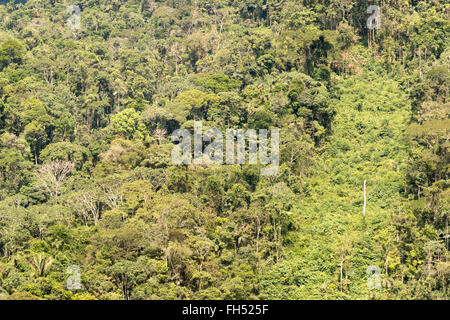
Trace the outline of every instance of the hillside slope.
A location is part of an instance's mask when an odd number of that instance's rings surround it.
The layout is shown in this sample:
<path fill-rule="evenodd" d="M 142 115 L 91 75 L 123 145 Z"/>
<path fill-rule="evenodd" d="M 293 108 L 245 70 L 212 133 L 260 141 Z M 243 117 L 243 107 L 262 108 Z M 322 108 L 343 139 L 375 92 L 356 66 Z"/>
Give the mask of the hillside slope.
<path fill-rule="evenodd" d="M 351 77 L 338 85 L 339 99 L 335 101 L 335 117 L 331 124 L 332 132 L 321 158 L 316 159 L 311 176 L 304 185 L 305 194 L 299 199 L 297 240 L 285 261 L 275 267 L 262 281 L 262 297 L 277 299 L 337 299 L 341 298 L 364 299 L 372 297 L 388 299 L 391 295 L 384 290 L 368 290 L 367 279 L 374 274 L 367 269 L 376 266 L 380 272 L 380 283 L 385 287 L 397 286 L 400 278 L 405 277 L 405 270 L 401 270 L 400 261 L 416 266 L 424 262 L 418 259 L 414 250 L 402 250 L 403 228 L 408 228 L 408 224 L 396 226 L 395 220 L 408 219 L 408 213 L 404 211 L 405 179 L 408 156 L 405 134 L 411 115 L 411 106 L 404 91 L 397 82 L 380 72 L 365 70 L 363 77 Z M 367 180 L 367 209 L 365 219 L 363 215 L 363 180 Z"/>

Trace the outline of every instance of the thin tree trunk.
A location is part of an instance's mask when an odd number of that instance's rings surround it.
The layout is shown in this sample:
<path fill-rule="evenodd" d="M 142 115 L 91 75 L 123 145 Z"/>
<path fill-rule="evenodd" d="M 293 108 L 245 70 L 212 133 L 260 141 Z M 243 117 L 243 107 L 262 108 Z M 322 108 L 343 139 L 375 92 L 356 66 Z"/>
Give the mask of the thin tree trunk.
<path fill-rule="evenodd" d="M 366 215 L 366 180 L 364 180 L 364 199 L 363 212 L 363 216 L 365 219 Z"/>

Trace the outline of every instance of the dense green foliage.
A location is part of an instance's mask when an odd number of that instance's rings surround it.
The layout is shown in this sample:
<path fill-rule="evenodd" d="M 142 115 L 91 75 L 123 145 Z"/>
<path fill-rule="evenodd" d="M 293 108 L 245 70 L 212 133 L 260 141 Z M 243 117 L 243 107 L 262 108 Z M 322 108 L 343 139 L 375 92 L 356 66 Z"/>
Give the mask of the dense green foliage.
<path fill-rule="evenodd" d="M 448 234 L 449 200 L 449 87 L 448 6 L 445 1 L 381 0 L 382 27 L 370 36 L 366 26 L 368 1 L 320 0 L 82 0 L 78 1 L 30 0 L 23 4 L 0 5 L 0 298 L 7 299 L 449 299 L 450 272 Z M 280 128 L 280 169 L 275 176 L 262 176 L 257 165 L 207 165 L 175 166 L 172 161 L 170 133 L 177 128 L 193 129 L 193 120 L 202 120 L 204 128 Z M 82 289 L 70 291 L 66 286 L 68 266 L 80 266 Z M 67 28 L 68 6 L 76 3 L 81 7 L 81 30 Z M 379 267 L 382 290 L 368 290 L 368 266 Z M 367 211 L 363 217 L 363 182 L 367 180 Z"/>

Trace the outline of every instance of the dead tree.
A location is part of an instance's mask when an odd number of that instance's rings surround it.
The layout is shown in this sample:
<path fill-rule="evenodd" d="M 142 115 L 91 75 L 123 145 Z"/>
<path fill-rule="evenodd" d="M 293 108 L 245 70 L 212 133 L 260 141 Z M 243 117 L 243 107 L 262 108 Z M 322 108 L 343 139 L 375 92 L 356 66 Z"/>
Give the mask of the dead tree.
<path fill-rule="evenodd" d="M 364 197 L 363 212 L 363 216 L 365 219 L 366 215 L 366 180 L 364 180 L 364 186 L 363 191 Z"/>
<path fill-rule="evenodd" d="M 40 186 L 44 188 L 48 192 L 52 198 L 60 195 L 60 191 L 65 181 L 74 169 L 74 164 L 69 161 L 54 161 L 40 166 L 36 175 L 39 181 Z"/>

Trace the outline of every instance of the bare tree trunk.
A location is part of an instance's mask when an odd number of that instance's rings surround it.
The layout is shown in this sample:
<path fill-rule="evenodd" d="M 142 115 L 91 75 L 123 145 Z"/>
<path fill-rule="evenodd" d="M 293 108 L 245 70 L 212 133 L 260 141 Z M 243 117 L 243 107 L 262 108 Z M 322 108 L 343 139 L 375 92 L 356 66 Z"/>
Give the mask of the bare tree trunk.
<path fill-rule="evenodd" d="M 448 241 L 449 237 L 448 228 L 448 216 L 446 216 L 446 249 L 449 250 Z M 446 260 L 447 262 L 447 257 Z"/>
<path fill-rule="evenodd" d="M 261 229 L 260 226 L 260 220 L 257 216 L 257 232 L 256 247 L 256 251 L 258 254 L 259 250 L 259 245 L 260 229 Z"/>
<path fill-rule="evenodd" d="M 364 194 L 364 199 L 363 212 L 363 216 L 365 219 L 366 215 L 366 180 L 364 180 L 364 190 L 363 188 L 364 192 L 363 190 Z"/>

